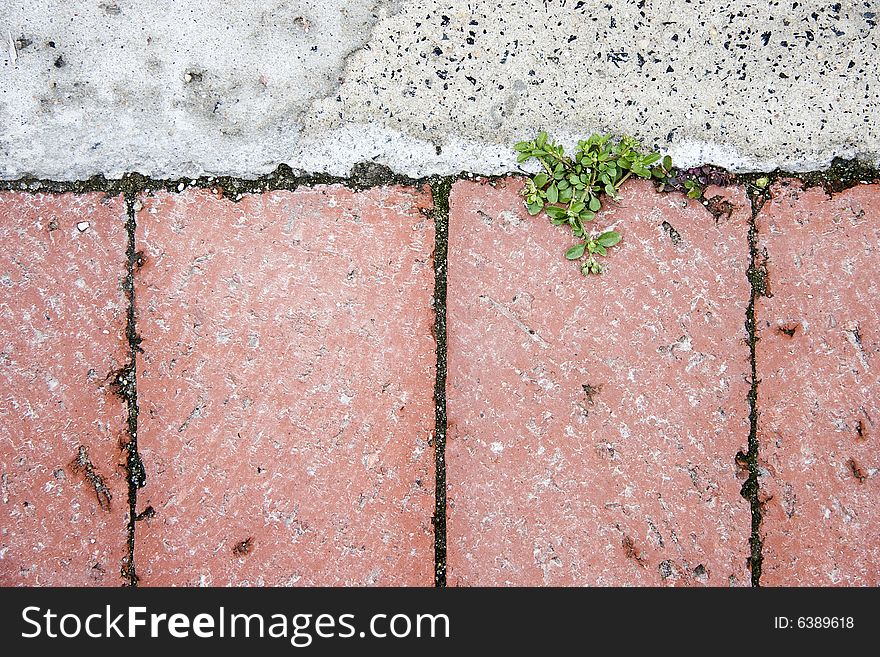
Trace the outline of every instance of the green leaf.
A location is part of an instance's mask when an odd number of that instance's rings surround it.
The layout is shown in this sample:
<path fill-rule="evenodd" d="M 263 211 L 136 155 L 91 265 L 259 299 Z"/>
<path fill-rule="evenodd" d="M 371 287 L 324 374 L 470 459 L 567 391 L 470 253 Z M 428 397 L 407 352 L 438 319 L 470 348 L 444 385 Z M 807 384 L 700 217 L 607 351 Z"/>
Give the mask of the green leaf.
<path fill-rule="evenodd" d="M 565 219 L 567 216 L 565 209 L 557 206 L 547 206 L 546 211 L 549 216 L 554 219 Z"/>
<path fill-rule="evenodd" d="M 605 190 L 606 194 L 607 194 L 613 198 L 616 198 L 616 193 L 617 191 L 614 186 L 609 184 L 605 186 Z"/>
<path fill-rule="evenodd" d="M 598 243 L 604 247 L 611 247 L 619 243 L 621 239 L 621 237 L 619 233 L 615 231 L 606 231 L 597 237 L 596 240 Z"/>
<path fill-rule="evenodd" d="M 605 247 L 598 243 L 597 242 L 594 252 L 602 256 L 606 256 L 607 254 Z"/>
<path fill-rule="evenodd" d="M 539 188 L 543 188 L 547 184 L 548 180 L 548 176 L 544 173 L 539 173 L 533 178 L 533 182 L 535 186 Z"/>
<path fill-rule="evenodd" d="M 517 157 L 517 163 L 521 163 L 531 158 L 532 156 L 528 153 L 520 153 Z"/>
<path fill-rule="evenodd" d="M 601 203 L 597 197 L 591 195 L 589 202 L 589 209 L 593 212 L 598 212 L 601 207 Z"/>
<path fill-rule="evenodd" d="M 517 143 L 514 147 L 516 151 L 521 152 L 529 151 L 532 147 L 531 143 L 524 141 Z"/>
<path fill-rule="evenodd" d="M 571 201 L 573 193 L 573 189 L 570 187 L 560 190 L 559 197 L 559 202 L 563 203 L 567 203 Z"/>
<path fill-rule="evenodd" d="M 642 165 L 647 167 L 661 159 L 660 153 L 651 153 L 642 159 Z"/>
<path fill-rule="evenodd" d="M 585 243 L 580 243 L 573 246 L 565 252 L 565 257 L 569 260 L 575 260 L 579 259 L 583 256 L 585 249 Z"/>
<path fill-rule="evenodd" d="M 547 190 L 547 198 L 550 203 L 554 203 L 558 202 L 559 197 L 557 185 L 554 182 Z"/>
<path fill-rule="evenodd" d="M 701 191 L 698 187 L 693 187 L 687 194 L 688 198 L 695 199 L 700 198 L 702 192 Z"/>
<path fill-rule="evenodd" d="M 541 131 L 538 136 L 536 143 L 538 147 L 543 149 L 547 142 L 548 137 L 547 132 Z"/>
<path fill-rule="evenodd" d="M 595 213 L 590 211 L 586 211 L 581 213 L 581 219 L 588 222 L 594 219 L 595 217 Z"/>
<path fill-rule="evenodd" d="M 563 179 L 558 181 L 557 186 L 560 191 L 568 188 L 569 186 L 569 182 L 565 179 Z"/>
<path fill-rule="evenodd" d="M 669 170 L 672 168 L 672 161 L 671 157 L 668 155 L 663 158 L 662 164 L 664 169 Z"/>
<path fill-rule="evenodd" d="M 529 212 L 532 216 L 536 215 L 540 213 L 544 207 L 543 201 L 537 203 L 527 204 L 527 208 Z"/>

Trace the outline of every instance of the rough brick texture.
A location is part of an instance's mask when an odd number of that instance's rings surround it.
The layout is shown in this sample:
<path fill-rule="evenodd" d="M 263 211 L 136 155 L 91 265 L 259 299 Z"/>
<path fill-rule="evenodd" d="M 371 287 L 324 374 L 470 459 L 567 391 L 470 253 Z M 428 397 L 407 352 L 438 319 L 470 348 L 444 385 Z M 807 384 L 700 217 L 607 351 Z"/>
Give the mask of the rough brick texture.
<path fill-rule="evenodd" d="M 740 494 L 741 478 L 734 457 L 748 439 L 749 348 L 744 327 L 749 296 L 748 205 L 738 188 L 714 203 L 718 217 L 679 195 L 657 195 L 647 183 L 627 183 L 621 201 L 599 215 L 603 229 L 615 225 L 624 236 L 601 278 L 585 278 L 562 255 L 573 239 L 545 217 L 529 217 L 522 205 L 519 181 L 509 180 L 495 184 L 460 182 L 453 187 L 450 222 L 448 316 L 448 573 L 452 585 L 748 585 L 750 508 Z"/>
<path fill-rule="evenodd" d="M 880 185 L 862 185 L 829 198 L 819 187 L 805 191 L 798 182 L 785 181 L 773 188 L 772 198 L 758 214 L 761 257 L 766 260 L 767 295 L 758 302 L 759 433 L 762 474 L 760 483 L 764 517 L 763 585 L 880 585 L 880 512 L 878 508 L 878 438 L 880 434 L 880 283 Z"/>
<path fill-rule="evenodd" d="M 140 401 L 140 446 L 149 479 L 138 500 L 141 513 L 151 507 L 155 515 L 138 523 L 137 566 L 143 585 L 391 585 L 430 585 L 433 580 L 433 391 L 436 361 L 432 311 L 434 231 L 428 190 L 382 187 L 360 193 L 334 186 L 244 197 L 237 205 L 203 190 L 144 198 L 138 217 L 138 239 L 145 258 L 137 278 L 138 319 L 144 353 L 138 377 Z"/>
<path fill-rule="evenodd" d="M 125 404 L 113 391 L 114 371 L 128 362 L 125 332 L 127 301 L 120 285 L 126 274 L 124 208 L 122 200 L 97 194 L 59 195 L 0 193 L 0 446 L 0 585 L 122 585 L 121 569 L 127 552 L 127 489 L 120 441 L 125 439 Z"/>

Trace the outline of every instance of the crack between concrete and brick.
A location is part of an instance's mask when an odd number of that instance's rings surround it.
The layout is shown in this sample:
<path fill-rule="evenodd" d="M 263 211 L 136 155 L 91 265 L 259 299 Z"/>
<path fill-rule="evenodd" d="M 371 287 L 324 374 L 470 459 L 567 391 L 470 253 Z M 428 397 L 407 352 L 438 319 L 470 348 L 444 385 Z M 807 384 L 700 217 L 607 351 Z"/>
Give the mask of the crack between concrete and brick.
<path fill-rule="evenodd" d="M 435 506 L 432 522 L 434 529 L 434 582 L 437 587 L 446 587 L 447 557 L 447 539 L 446 468 L 445 453 L 447 429 L 446 395 L 447 359 L 446 321 L 449 209 L 449 197 L 455 177 L 436 178 L 430 182 L 433 201 L 433 214 L 435 225 L 434 271 L 435 277 L 433 304 L 435 315 L 433 331 L 436 343 L 436 374 L 434 395 L 435 413 L 434 445 L 435 451 Z"/>
<path fill-rule="evenodd" d="M 181 192 L 191 188 L 210 189 L 234 201 L 240 200 L 243 195 L 282 190 L 294 191 L 298 188 L 337 184 L 356 191 L 362 191 L 380 186 L 395 185 L 419 187 L 433 180 L 453 180 L 467 179 L 498 180 L 510 177 L 523 177 L 527 175 L 520 169 L 497 175 L 486 175 L 462 172 L 454 176 L 413 178 L 395 172 L 387 166 L 371 161 L 355 164 L 347 177 L 297 171 L 282 163 L 271 173 L 251 178 L 218 175 L 198 177 L 153 178 L 134 172 L 112 179 L 97 175 L 84 180 L 63 181 L 27 176 L 15 179 L 0 179 L 0 191 L 12 191 L 83 194 L 93 192 L 103 192 L 110 196 L 156 191 Z M 799 179 L 806 189 L 821 186 L 830 196 L 857 185 L 880 182 L 880 170 L 857 160 L 835 159 L 829 169 L 811 172 L 790 172 L 778 170 L 747 174 L 730 174 L 731 184 L 752 183 L 761 178 L 768 179 L 764 187 L 780 179 Z"/>

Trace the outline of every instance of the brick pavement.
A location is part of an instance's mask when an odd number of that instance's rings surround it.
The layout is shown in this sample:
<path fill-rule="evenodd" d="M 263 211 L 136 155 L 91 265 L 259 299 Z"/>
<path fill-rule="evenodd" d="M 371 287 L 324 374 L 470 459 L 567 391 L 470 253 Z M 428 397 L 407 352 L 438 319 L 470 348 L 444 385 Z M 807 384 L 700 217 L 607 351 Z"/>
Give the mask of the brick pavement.
<path fill-rule="evenodd" d="M 238 204 L 202 189 L 141 194 L 137 200 L 136 319 L 143 352 L 138 354 L 139 447 L 148 479 L 137 495 L 136 566 L 141 585 L 432 584 L 436 346 L 433 330 L 435 228 L 429 187 L 380 187 L 358 192 L 337 185 L 245 195 Z M 645 184 L 628 183 L 622 201 L 598 217 L 624 235 L 602 277 L 586 279 L 561 254 L 570 243 L 564 232 L 524 212 L 515 179 L 458 180 L 450 193 L 447 319 L 447 564 L 449 584 L 748 585 L 752 513 L 740 490 L 748 471 L 738 457 L 750 436 L 751 345 L 745 321 L 753 291 L 747 278 L 751 211 L 744 186 L 713 190 L 715 214 L 677 194 L 658 195 Z M 114 390 L 114 372 L 126 364 L 126 206 L 119 196 L 2 192 L 0 204 L 0 585 L 126 584 L 128 494 L 125 470 L 126 403 Z M 768 285 L 755 302 L 759 495 L 764 585 L 877 585 L 880 551 L 876 506 L 877 330 L 878 185 L 861 185 L 833 196 L 781 180 L 756 216 L 758 257 Z"/>

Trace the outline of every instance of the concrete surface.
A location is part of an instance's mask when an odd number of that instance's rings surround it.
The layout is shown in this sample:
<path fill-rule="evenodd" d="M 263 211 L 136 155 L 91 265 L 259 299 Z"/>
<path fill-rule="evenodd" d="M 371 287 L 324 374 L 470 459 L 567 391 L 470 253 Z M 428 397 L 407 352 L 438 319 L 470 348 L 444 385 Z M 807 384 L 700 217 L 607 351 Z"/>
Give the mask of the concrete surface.
<path fill-rule="evenodd" d="M 136 561 L 142 585 L 432 585 L 433 577 L 434 452 L 432 447 L 435 352 L 432 312 L 434 224 L 422 211 L 432 203 L 428 190 L 380 187 L 360 194 L 337 186 L 245 197 L 239 204 L 199 190 L 146 197 L 137 215 L 139 243 L 145 258 L 137 277 L 138 323 L 144 354 L 138 371 L 139 443 L 149 481 L 138 497 L 139 513 L 153 509 L 138 526 Z"/>
<path fill-rule="evenodd" d="M 749 441 L 749 349 L 744 323 L 749 297 L 747 228 L 751 213 L 742 188 L 726 192 L 730 212 L 717 220 L 700 205 L 677 194 L 657 195 L 645 181 L 627 185 L 618 206 L 599 216 L 625 233 L 622 242 L 610 252 L 603 278 L 586 280 L 561 254 L 574 240 L 544 218 L 530 218 L 519 198 L 520 180 L 507 180 L 495 186 L 457 182 L 450 200 L 447 381 L 448 580 L 451 585 L 685 585 L 750 586 L 747 562 L 751 515 L 748 502 L 740 496 L 743 474 L 733 458 Z"/>
<path fill-rule="evenodd" d="M 757 301 L 757 363 L 761 377 L 759 389 L 759 433 L 762 474 L 760 483 L 764 514 L 763 585 L 852 586 L 880 586 L 880 524 L 877 439 L 880 434 L 880 283 L 880 210 L 878 186 L 859 186 L 830 198 L 819 189 L 803 190 L 798 181 L 786 181 L 773 189 L 773 198 L 758 215 L 761 249 L 766 250 L 769 295 Z"/>
<path fill-rule="evenodd" d="M 120 198 L 108 199 L 101 195 L 34 195 L 13 193 L 0 195 L 0 445 L 0 585 L 120 586 L 123 561 L 127 554 L 128 489 L 121 441 L 126 441 L 125 404 L 113 391 L 114 372 L 127 362 L 128 348 L 124 333 L 127 302 L 120 284 L 126 274 L 124 208 Z"/>
<path fill-rule="evenodd" d="M 513 143 L 543 128 L 568 141 L 598 130 L 635 134 L 648 145 L 671 153 L 679 165 L 712 163 L 738 170 L 808 170 L 826 166 L 835 155 L 880 162 L 880 30 L 880 10 L 875 0 L 776 2 L 749 0 L 627 0 L 472 2 L 461 0 L 328 0 L 317 5 L 277 0 L 187 3 L 108 0 L 60 4 L 41 0 L 0 0 L 3 64 L 0 68 L 0 177 L 33 175 L 66 180 L 136 171 L 158 177 L 207 173 L 255 176 L 286 162 L 296 169 L 345 175 L 355 162 L 374 159 L 410 176 L 463 171 L 498 173 L 514 169 Z"/>

